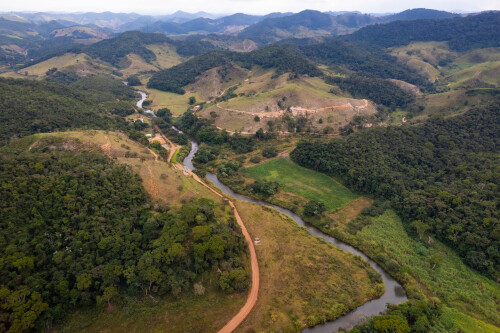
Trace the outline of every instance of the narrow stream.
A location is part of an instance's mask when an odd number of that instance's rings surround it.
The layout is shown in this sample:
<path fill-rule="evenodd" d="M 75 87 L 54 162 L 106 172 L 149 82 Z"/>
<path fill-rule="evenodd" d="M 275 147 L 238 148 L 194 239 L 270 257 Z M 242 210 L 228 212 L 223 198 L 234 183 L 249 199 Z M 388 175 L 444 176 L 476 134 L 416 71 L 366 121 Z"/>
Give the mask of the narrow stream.
<path fill-rule="evenodd" d="M 258 200 L 236 193 L 227 186 L 220 182 L 216 175 L 208 172 L 206 176 L 210 181 L 224 193 L 238 200 L 271 207 L 290 217 L 300 225 L 306 227 L 310 233 L 348 252 L 361 257 L 365 260 L 380 274 L 385 285 L 385 293 L 379 298 L 368 302 L 336 320 L 328 322 L 304 330 L 301 332 L 328 333 L 337 332 L 340 328 L 349 329 L 356 325 L 364 318 L 377 315 L 386 309 L 386 304 L 396 304 L 404 302 L 407 300 L 406 294 L 402 286 L 387 273 L 376 263 L 359 250 L 328 235 L 305 223 L 300 216 L 287 209 Z M 191 170 L 195 169 L 192 163 L 193 158 L 198 149 L 198 145 L 195 141 L 191 140 L 192 148 L 189 154 L 183 161 L 185 167 Z M 349 275 L 344 278 L 349 279 Z"/>
<path fill-rule="evenodd" d="M 385 285 L 385 292 L 380 298 L 370 301 L 364 304 L 338 319 L 303 330 L 302 332 L 313 333 L 328 333 L 337 332 L 340 328 L 349 329 L 353 327 L 365 318 L 379 314 L 386 309 L 387 304 L 398 304 L 407 301 L 406 294 L 402 286 L 387 273 L 375 262 L 369 258 L 361 251 L 326 234 L 315 228 L 305 223 L 301 217 L 291 211 L 281 207 L 258 200 L 236 193 L 227 186 L 220 182 L 216 175 L 211 173 L 207 173 L 206 177 L 225 194 L 239 200 L 273 208 L 290 217 L 298 224 L 307 228 L 308 232 L 315 236 L 319 237 L 327 242 L 331 243 L 345 251 L 361 257 L 365 260 L 380 274 Z M 183 162 L 186 168 L 193 171 L 195 168 L 192 163 L 193 158 L 198 149 L 198 143 L 190 139 L 192 147 L 190 152 Z M 140 91 L 136 91 L 142 96 L 136 105 L 141 108 L 147 97 L 146 93 Z M 155 116 L 153 110 L 144 110 L 145 113 Z M 344 278 L 348 279 L 351 277 L 347 276 Z M 173 127 L 177 131 L 182 132 L 177 129 Z"/>
<path fill-rule="evenodd" d="M 135 91 L 141 95 L 141 98 L 138 102 L 137 100 L 136 106 L 139 108 L 143 108 L 143 104 L 144 102 L 147 98 L 147 94 L 145 92 L 139 91 Z M 152 116 L 152 117 L 156 117 L 154 111 L 147 109 L 143 109 L 143 112 Z"/>

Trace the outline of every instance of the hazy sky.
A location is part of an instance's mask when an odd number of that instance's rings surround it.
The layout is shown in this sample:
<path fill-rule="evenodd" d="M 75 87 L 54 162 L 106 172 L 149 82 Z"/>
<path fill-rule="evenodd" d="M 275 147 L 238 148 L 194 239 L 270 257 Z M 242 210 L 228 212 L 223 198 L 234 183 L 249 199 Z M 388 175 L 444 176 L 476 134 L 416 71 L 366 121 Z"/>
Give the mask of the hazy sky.
<path fill-rule="evenodd" d="M 427 0 L 421 1 L 399 0 L 282 0 L 184 0 L 177 1 L 167 0 L 149 0 L 145 1 L 129 0 L 16 0 L 0 0 L 0 12 L 11 11 L 51 11 L 64 12 L 87 11 L 137 12 L 143 14 L 166 14 L 181 10 L 191 12 L 204 11 L 212 13 L 233 13 L 240 12 L 260 14 L 279 11 L 284 12 L 296 12 L 306 9 L 314 9 L 322 11 L 332 11 L 357 10 L 366 13 L 398 12 L 406 9 L 422 7 L 450 11 L 456 10 L 467 11 L 500 10 L 500 0 Z"/>

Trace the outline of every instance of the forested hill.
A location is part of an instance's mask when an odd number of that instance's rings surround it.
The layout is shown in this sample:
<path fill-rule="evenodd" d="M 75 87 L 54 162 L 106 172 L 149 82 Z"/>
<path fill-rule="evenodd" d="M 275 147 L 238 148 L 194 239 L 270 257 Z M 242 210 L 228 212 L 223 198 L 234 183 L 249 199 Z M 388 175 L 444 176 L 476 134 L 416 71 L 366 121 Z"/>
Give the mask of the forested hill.
<path fill-rule="evenodd" d="M 76 88 L 59 84 L 29 80 L 0 79 L 0 146 L 7 144 L 12 139 L 21 137 L 36 133 L 58 131 L 73 128 L 107 129 L 115 124 L 112 114 L 116 113 L 121 115 L 133 112 L 132 103 L 123 101 L 117 102 L 117 98 L 130 100 L 136 97 L 132 88 L 124 86 L 121 82 L 101 77 L 86 77 L 75 84 Z"/>
<path fill-rule="evenodd" d="M 291 154 L 291 158 L 300 165 L 341 178 L 345 184 L 355 190 L 372 194 L 376 197 L 388 199 L 399 212 L 409 229 L 414 230 L 423 241 L 428 241 L 430 236 L 435 236 L 453 247 L 470 266 L 495 279 L 500 279 L 500 223 L 498 214 L 500 158 L 499 152 L 498 131 L 500 127 L 500 107 L 498 102 L 489 106 L 477 107 L 465 114 L 448 119 L 432 119 L 419 126 L 409 126 L 378 128 L 363 131 L 344 139 L 335 139 L 328 143 L 302 141 Z"/>
<path fill-rule="evenodd" d="M 447 41 L 451 49 L 458 51 L 465 51 L 477 48 L 497 47 L 500 46 L 500 33 L 494 33 L 500 31 L 500 12 L 489 12 L 483 14 L 448 19 L 432 20 L 397 21 L 385 24 L 378 24 L 365 27 L 349 35 L 343 37 L 345 40 L 365 43 L 375 45 L 382 47 L 389 47 L 405 45 L 415 41 Z"/>
<path fill-rule="evenodd" d="M 322 30 L 324 35 L 334 31 L 335 31 L 338 26 L 333 16 L 318 11 L 306 10 L 299 13 L 288 16 L 276 18 L 268 18 L 247 28 L 241 32 L 238 36 L 244 39 L 250 39 L 262 45 L 272 43 L 287 37 L 291 37 L 300 30 L 303 32 L 307 30 L 313 31 Z"/>
<path fill-rule="evenodd" d="M 325 42 L 306 45 L 298 45 L 297 48 L 308 58 L 317 62 L 336 67 L 339 71 L 355 72 L 359 75 L 369 76 L 373 77 L 398 79 L 418 85 L 422 87 L 428 85 L 426 79 L 398 62 L 396 58 L 389 55 L 384 51 L 379 48 L 367 46 L 345 41 L 339 38 L 329 38 Z M 293 40 L 287 44 L 293 44 Z"/>
<path fill-rule="evenodd" d="M 402 20 L 400 21 L 409 20 L 434 19 L 447 19 L 461 16 L 460 15 L 449 12 L 437 10 L 428 9 L 424 8 L 416 8 L 414 9 L 409 9 L 399 13 L 383 17 L 382 16 L 382 21 L 388 22 Z"/>
<path fill-rule="evenodd" d="M 227 213 L 224 204 L 218 204 L 206 199 L 184 205 L 175 210 L 154 211 L 138 176 L 133 174 L 128 166 L 118 164 L 101 153 L 99 148 L 93 148 L 74 140 L 47 136 L 47 138 L 28 137 L 0 150 L 0 244 L 0 330 L 9 332 L 44 331 L 78 308 L 98 305 L 102 309 L 111 302 L 116 303 L 123 294 L 129 297 L 173 295 L 190 292 L 201 274 L 221 268 L 222 272 L 208 282 L 225 292 L 244 291 L 248 284 L 246 271 L 242 267 L 242 257 L 246 248 L 244 239 L 231 213 Z"/>
<path fill-rule="evenodd" d="M 233 62 L 241 66 L 249 69 L 255 65 L 261 66 L 264 68 L 272 68 L 276 69 L 276 74 L 280 75 L 288 72 L 296 74 L 306 74 L 312 76 L 318 76 L 322 73 L 313 63 L 303 56 L 292 50 L 277 46 L 269 46 L 249 53 L 220 51 L 215 51 L 196 57 L 174 67 L 154 73 L 148 83 L 147 87 L 182 94 L 184 93 L 183 87 L 195 81 L 197 77 L 207 70 Z"/>

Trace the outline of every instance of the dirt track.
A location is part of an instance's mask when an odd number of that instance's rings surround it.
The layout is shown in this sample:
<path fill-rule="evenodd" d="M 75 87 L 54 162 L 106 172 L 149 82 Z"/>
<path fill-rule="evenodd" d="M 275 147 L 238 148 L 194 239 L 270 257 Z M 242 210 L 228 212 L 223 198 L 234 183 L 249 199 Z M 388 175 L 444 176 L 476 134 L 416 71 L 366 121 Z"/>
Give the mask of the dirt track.
<path fill-rule="evenodd" d="M 349 102 L 344 104 L 324 107 L 313 109 L 306 108 L 300 107 L 291 107 L 291 111 L 294 116 L 301 115 L 309 114 L 313 114 L 318 112 L 337 109 L 344 109 L 349 108 L 357 110 L 358 114 L 361 109 L 365 109 L 369 106 L 368 100 L 364 99 L 363 101 L 363 105 L 357 106 Z M 286 112 L 286 110 L 275 111 L 265 112 L 254 112 L 221 107 L 219 102 L 216 107 L 222 110 L 254 116 L 258 116 L 262 118 L 277 118 L 283 116 Z"/>
<path fill-rule="evenodd" d="M 186 169 L 180 164 L 173 165 L 180 170 L 184 170 L 184 174 L 192 176 L 195 180 L 221 198 L 227 201 L 232 208 L 237 222 L 240 227 L 247 242 L 250 255 L 250 259 L 252 272 L 252 285 L 246 302 L 240 310 L 225 326 L 218 331 L 218 333 L 230 333 L 238 327 L 249 314 L 256 303 L 258 298 L 258 293 L 260 280 L 258 262 L 253 241 L 242 220 L 234 204 L 234 202 L 224 195 L 220 193 L 200 179 L 197 175 Z"/>
<path fill-rule="evenodd" d="M 181 148 L 181 146 L 175 145 L 171 140 L 167 138 L 156 124 L 155 123 L 155 128 L 160 134 L 163 139 L 169 144 L 170 148 L 168 149 L 169 151 L 169 156 L 167 162 L 171 162 L 171 160 L 177 149 Z M 166 148 L 165 146 L 164 148 Z"/>

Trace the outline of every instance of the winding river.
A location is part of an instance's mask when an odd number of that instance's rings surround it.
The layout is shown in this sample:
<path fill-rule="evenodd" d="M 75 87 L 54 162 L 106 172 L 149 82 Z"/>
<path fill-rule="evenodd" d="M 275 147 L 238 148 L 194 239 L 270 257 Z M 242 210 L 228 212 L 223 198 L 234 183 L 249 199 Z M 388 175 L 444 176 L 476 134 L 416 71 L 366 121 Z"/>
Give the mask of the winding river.
<path fill-rule="evenodd" d="M 365 318 L 379 314 L 386 309 L 387 304 L 396 304 L 404 302 L 407 300 L 406 294 L 402 286 L 395 280 L 376 263 L 359 250 L 326 234 L 315 228 L 305 223 L 300 216 L 287 209 L 242 195 L 235 192 L 221 182 L 215 174 L 207 173 L 206 177 L 225 194 L 239 200 L 266 206 L 271 207 L 290 217 L 298 224 L 307 228 L 308 232 L 315 236 L 319 237 L 327 242 L 331 243 L 345 251 L 361 257 L 366 261 L 380 274 L 385 285 L 385 292 L 380 298 L 372 300 L 364 304 L 338 319 L 303 330 L 302 332 L 313 333 L 328 333 L 337 332 L 340 328 L 349 329 L 356 325 Z M 198 150 L 198 143 L 190 139 L 192 147 L 190 152 L 183 162 L 186 168 L 192 171 L 196 168 L 192 164 L 193 157 Z M 142 107 L 143 102 L 146 98 L 146 93 L 138 91 L 141 95 L 141 100 L 137 102 L 137 107 Z M 150 110 L 143 111 L 154 116 L 154 112 Z"/>
<path fill-rule="evenodd" d="M 341 328 L 350 329 L 366 317 L 377 315 L 385 309 L 387 304 L 397 304 L 407 301 L 406 293 L 400 284 L 395 280 L 376 263 L 359 250 L 328 235 L 305 223 L 301 217 L 291 211 L 278 206 L 274 205 L 236 193 L 227 186 L 220 182 L 216 175 L 211 173 L 207 173 L 206 177 L 225 194 L 239 200 L 271 207 L 290 217 L 300 225 L 306 227 L 308 232 L 348 252 L 361 257 L 365 260 L 380 274 L 385 285 L 385 292 L 380 298 L 372 300 L 366 303 L 338 319 L 303 330 L 302 332 L 315 333 L 329 333 L 336 332 Z M 185 167 L 191 170 L 195 169 L 192 163 L 193 158 L 198 149 L 198 145 L 195 141 L 191 140 L 192 148 L 189 154 L 183 161 Z"/>

